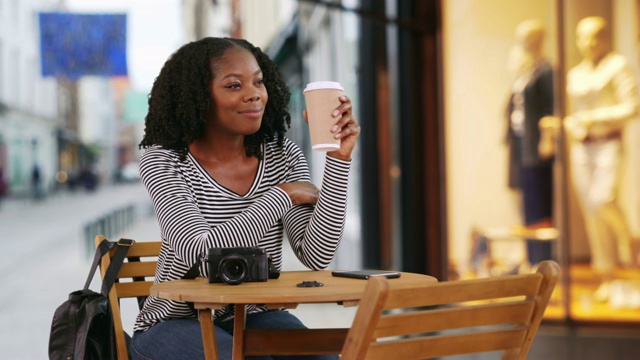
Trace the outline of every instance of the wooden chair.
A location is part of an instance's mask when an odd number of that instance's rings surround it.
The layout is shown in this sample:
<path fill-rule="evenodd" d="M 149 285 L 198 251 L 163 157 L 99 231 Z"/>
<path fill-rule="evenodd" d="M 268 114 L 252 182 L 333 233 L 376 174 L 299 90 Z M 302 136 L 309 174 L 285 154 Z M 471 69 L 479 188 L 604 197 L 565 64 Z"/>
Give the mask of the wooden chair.
<path fill-rule="evenodd" d="M 549 260 L 540 263 L 537 272 L 531 274 L 503 276 L 470 280 L 450 281 L 433 284 L 402 286 L 394 285 L 393 279 L 373 277 L 369 280 L 363 298 L 360 303 L 342 350 L 342 359 L 349 360 L 372 359 L 422 359 L 454 355 L 504 350 L 502 359 L 525 359 L 539 327 L 543 315 L 559 276 L 559 267 L 556 262 Z"/>
<path fill-rule="evenodd" d="M 140 305 L 142 299 L 149 295 L 149 290 L 153 282 L 157 261 L 161 246 L 161 241 L 151 241 L 147 242 L 135 242 L 128 251 L 124 262 L 116 278 L 117 279 L 110 291 L 109 296 L 109 300 L 113 315 L 114 327 L 117 349 L 118 359 L 129 359 L 127 348 L 127 343 L 125 333 L 122 322 L 120 306 L 120 299 L 125 298 L 137 298 Z M 115 252 L 115 248 L 108 253 L 104 255 L 100 264 L 100 269 L 101 277 L 104 278 L 106 270 Z M 105 238 L 102 234 L 95 237 L 95 246 L 97 247 Z"/>

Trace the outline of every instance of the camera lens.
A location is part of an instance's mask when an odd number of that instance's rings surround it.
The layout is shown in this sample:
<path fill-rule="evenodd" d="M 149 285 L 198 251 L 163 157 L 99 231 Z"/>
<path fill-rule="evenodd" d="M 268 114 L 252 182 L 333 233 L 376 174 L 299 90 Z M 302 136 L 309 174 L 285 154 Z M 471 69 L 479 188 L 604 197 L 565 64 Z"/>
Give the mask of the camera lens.
<path fill-rule="evenodd" d="M 225 256 L 220 262 L 219 267 L 219 273 L 221 278 L 225 283 L 232 284 L 239 284 L 246 278 L 248 270 L 248 265 L 246 260 L 242 257 L 235 254 Z"/>

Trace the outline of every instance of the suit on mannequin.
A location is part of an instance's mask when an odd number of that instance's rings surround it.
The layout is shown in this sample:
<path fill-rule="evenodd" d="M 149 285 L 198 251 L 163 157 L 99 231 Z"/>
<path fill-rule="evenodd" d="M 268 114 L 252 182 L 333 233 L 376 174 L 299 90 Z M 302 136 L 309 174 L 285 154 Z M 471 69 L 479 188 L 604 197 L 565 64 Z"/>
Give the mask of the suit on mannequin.
<path fill-rule="evenodd" d="M 510 100 L 507 107 L 508 132 L 507 136 L 510 154 L 510 187 L 520 189 L 523 195 L 524 219 L 525 226 L 543 223 L 550 224 L 552 205 L 552 180 L 551 175 L 552 159 L 541 157 L 538 151 L 538 144 L 540 139 L 539 120 L 545 116 L 552 115 L 554 111 L 554 101 L 553 66 L 543 57 L 542 50 L 544 31 L 542 24 L 534 20 L 522 22 L 517 28 L 516 35 L 518 42 L 510 55 L 510 67 L 515 72 L 516 78 L 512 86 Z"/>
<path fill-rule="evenodd" d="M 632 266 L 631 236 L 624 216 L 617 202 L 618 187 L 620 183 L 623 158 L 622 133 L 628 121 L 634 119 L 638 111 L 637 84 L 631 69 L 625 58 L 611 50 L 610 36 L 606 21 L 599 17 L 588 17 L 579 21 L 576 32 L 576 43 L 584 59 L 569 71 L 567 78 L 567 92 L 569 104 L 569 114 L 564 122 L 571 143 L 571 175 L 585 222 L 591 253 L 591 264 L 593 269 L 602 275 L 603 281 L 593 297 L 598 301 L 608 301 L 610 282 L 616 265 Z"/>
<path fill-rule="evenodd" d="M 552 223 L 553 189 L 552 157 L 539 155 L 538 146 L 541 137 L 539 122 L 543 117 L 553 115 L 554 111 L 554 71 L 552 65 L 543 55 L 544 28 L 541 22 L 534 20 L 528 20 L 519 24 L 516 31 L 517 44 L 513 47 L 509 57 L 509 67 L 516 76 L 512 86 L 510 100 L 507 107 L 507 140 L 509 147 L 509 186 L 520 191 L 522 195 L 523 215 L 524 225 L 530 228 L 550 227 Z M 541 243 L 534 240 L 527 240 L 528 261 L 531 265 L 535 265 L 546 258 L 550 257 L 550 242 Z"/>

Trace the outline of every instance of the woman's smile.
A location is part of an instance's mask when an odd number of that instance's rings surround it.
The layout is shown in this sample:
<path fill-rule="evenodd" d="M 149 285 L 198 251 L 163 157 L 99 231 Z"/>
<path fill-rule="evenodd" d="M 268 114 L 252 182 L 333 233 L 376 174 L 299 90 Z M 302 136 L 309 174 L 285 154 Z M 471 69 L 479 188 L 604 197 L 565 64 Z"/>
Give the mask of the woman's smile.
<path fill-rule="evenodd" d="M 250 108 L 252 109 L 243 110 L 239 111 L 239 114 L 251 118 L 261 118 L 263 113 L 263 109 L 261 108 Z"/>

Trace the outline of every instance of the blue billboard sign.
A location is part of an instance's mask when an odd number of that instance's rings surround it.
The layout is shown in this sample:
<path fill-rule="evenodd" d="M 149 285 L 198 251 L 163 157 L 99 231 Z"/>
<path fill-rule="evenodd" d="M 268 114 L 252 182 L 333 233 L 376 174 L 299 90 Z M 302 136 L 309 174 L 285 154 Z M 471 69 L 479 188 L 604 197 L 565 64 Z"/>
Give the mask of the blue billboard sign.
<path fill-rule="evenodd" d="M 39 13 L 41 61 L 41 72 L 44 77 L 50 76 L 74 79 L 87 75 L 110 77 L 115 76 L 127 76 L 126 46 L 127 20 L 126 14 L 86 14 L 55 12 Z"/>

